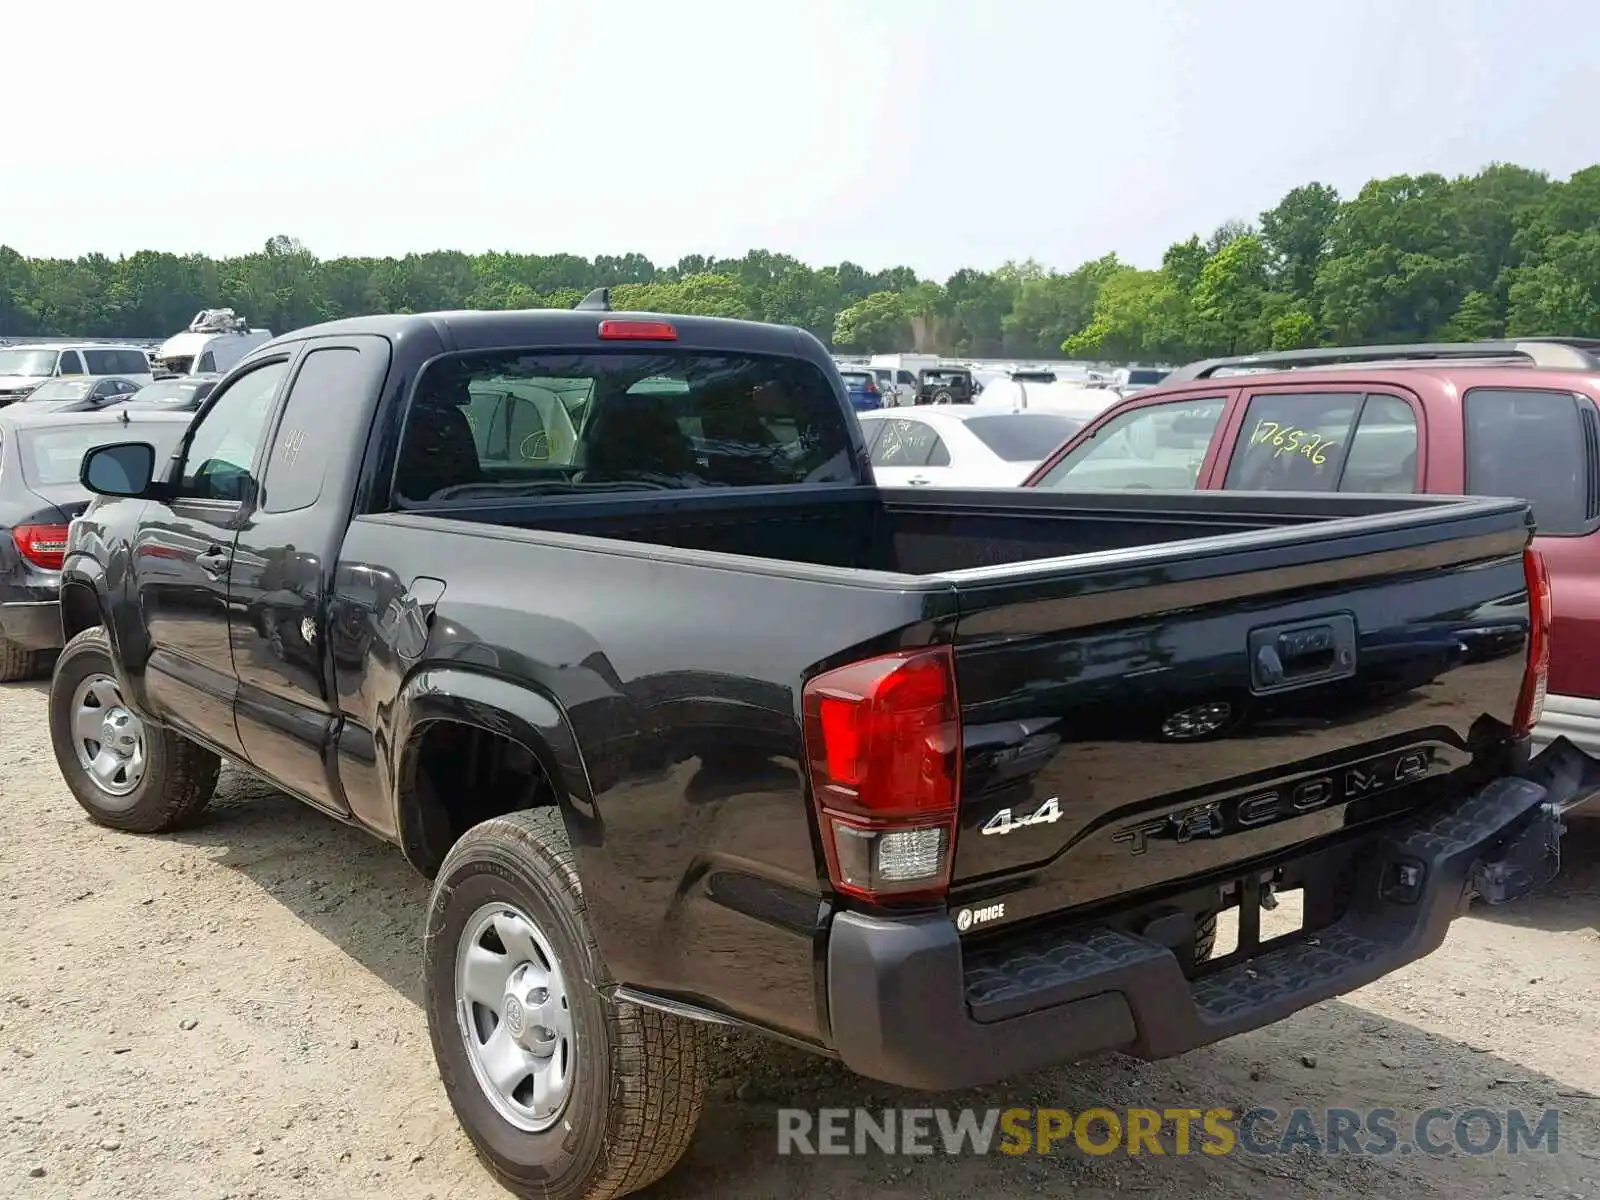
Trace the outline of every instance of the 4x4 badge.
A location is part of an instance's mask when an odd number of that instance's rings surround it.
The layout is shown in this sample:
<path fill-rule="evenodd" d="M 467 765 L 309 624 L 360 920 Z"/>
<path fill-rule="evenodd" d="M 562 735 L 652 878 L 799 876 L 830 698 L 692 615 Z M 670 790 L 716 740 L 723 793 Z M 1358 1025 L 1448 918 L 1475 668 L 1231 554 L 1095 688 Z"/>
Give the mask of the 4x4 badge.
<path fill-rule="evenodd" d="M 1054 823 L 1063 817 L 1058 797 L 1050 797 L 1029 815 L 1014 818 L 1010 807 L 1002 809 L 993 815 L 981 828 L 982 835 L 1004 835 L 1029 826 Z"/>

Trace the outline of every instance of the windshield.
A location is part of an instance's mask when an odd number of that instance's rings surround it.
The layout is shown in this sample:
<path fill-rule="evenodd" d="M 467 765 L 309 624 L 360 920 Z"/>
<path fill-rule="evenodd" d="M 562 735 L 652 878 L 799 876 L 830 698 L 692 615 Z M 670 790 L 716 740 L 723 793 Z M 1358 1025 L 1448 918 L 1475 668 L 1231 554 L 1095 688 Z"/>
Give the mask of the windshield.
<path fill-rule="evenodd" d="M 142 375 L 151 372 L 151 364 L 144 352 L 136 349 L 109 348 L 105 349 L 84 348 L 83 353 L 88 373 L 96 376 L 121 375 Z"/>
<path fill-rule="evenodd" d="M 197 406 L 214 386 L 214 381 L 202 381 L 177 380 L 157 382 L 146 386 L 134 394 L 127 403 L 131 406 L 149 407 L 180 408 L 186 406 Z"/>
<path fill-rule="evenodd" d="M 26 402 L 53 401 L 72 401 L 84 398 L 95 384 L 92 380 L 55 379 L 42 384 L 26 397 Z"/>
<path fill-rule="evenodd" d="M 970 418 L 964 425 L 999 457 L 1008 462 L 1040 462 L 1082 427 L 1083 421 L 1056 414 L 1042 413 L 1016 413 Z"/>
<path fill-rule="evenodd" d="M 16 348 L 0 350 L 0 376 L 51 376 L 55 370 L 59 352 L 55 350 Z"/>
<path fill-rule="evenodd" d="M 438 361 L 423 373 L 406 420 L 395 487 L 405 500 L 717 487 L 856 482 L 847 421 L 826 375 L 809 363 L 783 357 L 651 350 L 600 353 L 515 351 L 457 356 Z"/>
<path fill-rule="evenodd" d="M 186 428 L 183 422 L 173 421 L 130 430 L 119 423 L 103 424 L 98 422 L 91 428 L 66 427 L 43 429 L 22 429 L 17 436 L 24 479 L 30 487 L 77 484 L 84 454 L 98 446 L 130 441 L 145 441 L 156 448 L 158 464 L 170 456 Z"/>

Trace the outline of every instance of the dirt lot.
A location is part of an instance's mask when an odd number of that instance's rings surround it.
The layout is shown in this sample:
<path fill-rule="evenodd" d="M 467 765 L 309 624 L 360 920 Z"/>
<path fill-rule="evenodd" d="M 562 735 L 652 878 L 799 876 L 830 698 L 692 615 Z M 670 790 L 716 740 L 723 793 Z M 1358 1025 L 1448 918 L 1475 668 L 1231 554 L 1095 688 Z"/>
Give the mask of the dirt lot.
<path fill-rule="evenodd" d="M 395 853 L 229 771 L 208 821 L 191 834 L 143 840 L 89 826 L 59 780 L 46 739 L 43 685 L 7 685 L 0 697 L 0 1197 L 384 1197 L 464 1200 L 504 1195 L 481 1173 L 435 1079 L 417 986 L 419 928 L 427 889 Z M 720 1035 L 715 1087 L 697 1141 L 653 1197 L 892 1197 L 1157 1196 L 1448 1196 L 1452 1199 L 1600 1197 L 1600 1022 L 1593 985 L 1600 977 L 1600 819 L 1574 822 L 1566 876 L 1546 896 L 1459 923 L 1443 951 L 1395 977 L 1269 1030 L 1157 1065 L 1113 1057 L 982 1091 L 928 1100 L 857 1081 L 831 1064 L 745 1037 Z M 779 1097 L 801 1106 L 1050 1104 L 1065 1107 L 1391 1107 L 1410 1117 L 1430 1108 L 1561 1109 L 1560 1153 L 1488 1158 L 1144 1157 L 835 1158 L 777 1157 L 775 1110 Z"/>

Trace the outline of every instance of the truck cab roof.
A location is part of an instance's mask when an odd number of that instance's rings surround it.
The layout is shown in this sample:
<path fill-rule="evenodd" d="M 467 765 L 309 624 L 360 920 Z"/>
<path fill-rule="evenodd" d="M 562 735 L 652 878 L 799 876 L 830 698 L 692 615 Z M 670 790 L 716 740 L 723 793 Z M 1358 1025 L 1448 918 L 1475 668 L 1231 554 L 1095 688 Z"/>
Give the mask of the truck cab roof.
<path fill-rule="evenodd" d="M 357 335 L 377 336 L 399 342 L 421 333 L 431 334 L 456 351 L 508 349 L 533 345 L 637 347 L 663 343 L 704 350 L 797 355 L 831 368 L 832 360 L 819 340 L 800 328 L 727 318 L 656 313 L 552 309 L 493 311 L 467 310 L 347 318 L 303 328 L 277 337 L 252 352 L 251 358 L 296 342 L 317 338 Z M 637 327 L 648 325 L 662 326 L 664 337 L 640 337 Z"/>

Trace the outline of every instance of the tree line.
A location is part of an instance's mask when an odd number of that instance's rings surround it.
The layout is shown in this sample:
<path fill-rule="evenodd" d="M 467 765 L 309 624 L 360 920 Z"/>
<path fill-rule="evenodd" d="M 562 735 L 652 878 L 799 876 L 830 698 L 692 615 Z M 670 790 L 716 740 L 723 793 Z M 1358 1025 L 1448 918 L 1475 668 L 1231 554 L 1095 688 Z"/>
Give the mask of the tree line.
<path fill-rule="evenodd" d="M 1030 261 L 957 271 L 941 284 L 903 266 L 874 271 L 850 262 L 820 268 L 762 249 L 733 260 L 691 255 L 661 267 L 639 254 L 586 257 L 440 251 L 395 258 L 319 258 L 291 237 L 273 237 L 256 253 L 224 259 L 146 251 L 120 258 L 34 259 L 0 245 L 0 335 L 161 336 L 180 330 L 200 308 L 231 306 L 255 325 L 282 331 L 343 316 L 377 312 L 570 307 L 594 286 L 611 286 L 616 308 L 750 318 L 803 326 L 840 351 L 915 350 L 978 357 L 1072 357 L 1125 361 L 1174 362 L 1214 355 L 1312 346 L 1528 335 L 1600 335 L 1600 165 L 1561 180 L 1515 165 L 1497 164 L 1468 176 L 1414 175 L 1373 180 L 1348 199 L 1320 182 L 1295 188 L 1254 221 L 1235 220 L 1170 247 L 1156 269 L 1138 269 L 1110 254 L 1063 273 Z"/>

